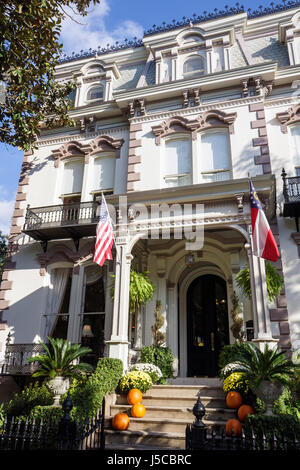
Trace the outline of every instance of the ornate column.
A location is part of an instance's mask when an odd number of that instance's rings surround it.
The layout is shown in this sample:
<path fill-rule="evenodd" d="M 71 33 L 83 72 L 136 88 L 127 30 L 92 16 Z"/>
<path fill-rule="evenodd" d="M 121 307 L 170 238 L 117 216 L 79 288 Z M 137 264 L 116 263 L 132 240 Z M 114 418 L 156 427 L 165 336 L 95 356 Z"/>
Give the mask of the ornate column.
<path fill-rule="evenodd" d="M 128 336 L 129 306 L 129 293 L 130 271 L 131 261 L 133 257 L 128 251 L 128 244 L 129 240 L 127 236 L 123 237 L 116 238 L 115 244 L 116 248 L 116 270 L 115 275 L 114 300 L 112 322 L 112 331 L 110 340 L 106 343 L 108 346 L 109 357 L 118 358 L 122 360 L 125 372 L 128 367 L 128 349 L 129 345 Z"/>

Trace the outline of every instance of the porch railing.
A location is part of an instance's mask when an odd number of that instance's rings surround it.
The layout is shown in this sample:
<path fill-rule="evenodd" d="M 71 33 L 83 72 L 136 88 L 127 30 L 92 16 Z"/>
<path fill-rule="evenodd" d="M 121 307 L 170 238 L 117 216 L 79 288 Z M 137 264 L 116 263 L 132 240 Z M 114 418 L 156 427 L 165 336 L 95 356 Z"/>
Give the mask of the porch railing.
<path fill-rule="evenodd" d="M 9 337 L 6 344 L 6 348 L 4 362 L 1 369 L 1 374 L 5 375 L 26 376 L 30 376 L 36 371 L 38 367 L 38 363 L 30 363 L 26 360 L 30 357 L 38 355 L 44 353 L 44 349 L 41 344 L 9 344 Z"/>
<path fill-rule="evenodd" d="M 283 192 L 285 203 L 292 203 L 299 202 L 300 204 L 300 176 L 296 176 L 288 177 L 284 169 L 282 170 L 283 186 Z"/>

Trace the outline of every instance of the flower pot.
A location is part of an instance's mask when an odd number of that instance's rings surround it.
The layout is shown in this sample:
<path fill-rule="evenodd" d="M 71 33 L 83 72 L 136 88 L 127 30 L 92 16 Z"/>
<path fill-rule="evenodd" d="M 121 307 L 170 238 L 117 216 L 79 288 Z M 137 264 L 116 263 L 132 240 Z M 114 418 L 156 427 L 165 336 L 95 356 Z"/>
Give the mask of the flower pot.
<path fill-rule="evenodd" d="M 69 379 L 65 377 L 61 376 L 57 376 L 54 378 L 49 380 L 48 383 L 49 387 L 54 393 L 54 406 L 59 406 L 60 397 L 68 390 L 69 386 Z"/>
<path fill-rule="evenodd" d="M 277 382 L 272 382 L 268 380 L 262 380 L 259 385 L 254 391 L 257 397 L 265 403 L 266 407 L 265 415 L 273 415 L 272 410 L 274 402 L 278 399 L 283 391 L 284 387 L 281 383 Z"/>

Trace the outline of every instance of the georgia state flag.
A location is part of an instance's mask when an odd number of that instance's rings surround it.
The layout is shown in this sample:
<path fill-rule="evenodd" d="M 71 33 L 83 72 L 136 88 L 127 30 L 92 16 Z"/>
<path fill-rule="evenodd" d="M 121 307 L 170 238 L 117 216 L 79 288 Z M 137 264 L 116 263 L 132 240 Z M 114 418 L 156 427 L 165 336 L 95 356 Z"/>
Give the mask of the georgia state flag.
<path fill-rule="evenodd" d="M 253 253 L 257 256 L 271 261 L 276 262 L 279 256 L 279 253 L 277 245 L 273 235 L 259 199 L 256 192 L 251 180 L 249 180 L 250 188 L 250 197 L 251 217 L 252 227 L 253 249 Z"/>

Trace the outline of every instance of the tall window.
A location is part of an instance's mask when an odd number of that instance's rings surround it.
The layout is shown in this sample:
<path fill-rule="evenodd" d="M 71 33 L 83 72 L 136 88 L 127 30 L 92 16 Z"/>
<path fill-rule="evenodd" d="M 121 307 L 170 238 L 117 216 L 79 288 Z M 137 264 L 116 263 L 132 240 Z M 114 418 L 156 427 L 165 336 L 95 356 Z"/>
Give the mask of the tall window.
<path fill-rule="evenodd" d="M 291 143 L 293 161 L 295 168 L 296 176 L 300 176 L 300 126 L 290 127 Z"/>
<path fill-rule="evenodd" d="M 65 162 L 64 167 L 63 177 L 62 194 L 66 195 L 69 194 L 77 194 L 81 193 L 82 187 L 83 176 L 84 164 L 82 158 L 77 160 L 73 160 L 68 162 Z"/>
<path fill-rule="evenodd" d="M 208 182 L 221 181 L 230 179 L 230 164 L 229 145 L 228 132 L 209 132 L 206 134 L 202 134 L 200 143 L 201 147 L 199 152 L 201 173 L 203 182 Z"/>
<path fill-rule="evenodd" d="M 94 162 L 93 174 L 92 191 L 94 193 L 100 192 L 104 190 L 106 191 L 110 190 L 112 191 L 114 187 L 115 167 L 115 156 L 102 156 L 98 157 L 95 157 Z"/>
<path fill-rule="evenodd" d="M 181 186 L 188 185 L 192 183 L 192 174 L 191 151 L 191 143 L 190 139 L 176 139 L 176 140 L 165 141 L 165 146 L 164 165 L 163 169 L 165 185 L 169 187 L 176 186 Z"/>
<path fill-rule="evenodd" d="M 183 67 L 183 72 L 184 78 L 191 78 L 198 75 L 204 74 L 205 70 L 204 63 L 204 59 L 203 57 L 199 55 L 200 56 L 193 56 L 189 58 L 184 62 Z"/>

